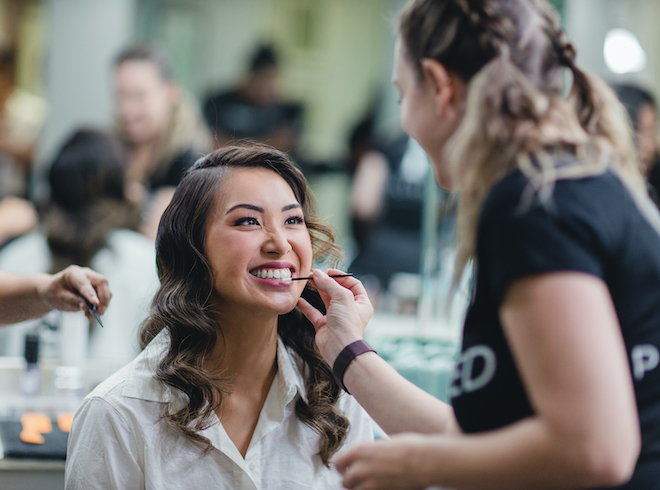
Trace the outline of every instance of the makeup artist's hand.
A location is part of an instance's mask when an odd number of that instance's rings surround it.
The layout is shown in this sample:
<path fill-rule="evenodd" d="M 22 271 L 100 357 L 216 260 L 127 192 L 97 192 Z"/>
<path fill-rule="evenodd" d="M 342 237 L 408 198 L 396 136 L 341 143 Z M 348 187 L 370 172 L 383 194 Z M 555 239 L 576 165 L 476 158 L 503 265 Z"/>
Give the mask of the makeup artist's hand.
<path fill-rule="evenodd" d="M 426 436 L 415 434 L 402 434 L 393 437 L 389 440 L 380 440 L 370 444 L 360 444 L 338 454 L 334 459 L 334 463 L 338 472 L 343 476 L 343 484 L 345 488 L 352 490 L 420 490 L 427 488 L 427 484 L 420 481 L 423 471 L 415 466 L 423 459 L 419 457 L 425 450 L 427 444 L 432 444 L 432 440 Z"/>
<path fill-rule="evenodd" d="M 87 298 L 92 304 L 97 306 L 97 312 L 102 315 L 106 310 L 111 297 L 107 279 L 100 274 L 88 268 L 82 268 L 74 264 L 56 274 L 46 276 L 38 288 L 38 293 L 44 304 L 50 308 L 65 311 L 75 311 L 82 310 L 87 312 L 87 308 L 81 296 Z"/>
<path fill-rule="evenodd" d="M 340 274 L 344 272 L 334 269 L 330 269 L 327 274 L 318 269 L 313 271 L 313 282 L 318 290 L 328 313 L 324 315 L 302 298 L 298 300 L 298 307 L 314 326 L 316 330 L 316 342 L 322 355 L 331 367 L 337 356 L 343 348 L 354 341 L 362 339 L 364 330 L 373 313 L 373 307 L 368 298 L 367 292 L 360 281 L 353 277 L 330 278 L 328 274 Z"/>

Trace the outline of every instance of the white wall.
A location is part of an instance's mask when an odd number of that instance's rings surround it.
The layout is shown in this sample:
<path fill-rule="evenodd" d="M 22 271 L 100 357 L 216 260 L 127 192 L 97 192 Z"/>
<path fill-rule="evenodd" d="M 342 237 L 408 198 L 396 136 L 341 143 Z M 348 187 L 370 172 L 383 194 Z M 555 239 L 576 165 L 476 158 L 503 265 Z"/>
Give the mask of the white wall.
<path fill-rule="evenodd" d="M 660 1 L 656 0 L 567 0 L 565 7 L 565 21 L 567 32 L 577 47 L 578 51 L 578 61 L 582 66 L 600 76 L 610 83 L 627 81 L 639 83 L 653 91 L 656 95 L 660 97 L 660 58 L 657 54 L 660 47 L 660 33 L 658 27 L 660 16 Z M 637 36 L 648 57 L 648 65 L 644 71 L 633 74 L 618 75 L 609 71 L 605 64 L 603 54 L 603 45 L 606 33 L 613 28 L 626 28 Z"/>
<path fill-rule="evenodd" d="M 59 147 L 66 136 L 82 125 L 105 127 L 110 126 L 113 117 L 111 71 L 112 63 L 116 55 L 133 37 L 134 6 L 135 0 L 47 0 L 47 19 L 48 31 L 46 52 L 45 93 L 49 107 L 38 151 L 38 165 L 43 166 Z"/>

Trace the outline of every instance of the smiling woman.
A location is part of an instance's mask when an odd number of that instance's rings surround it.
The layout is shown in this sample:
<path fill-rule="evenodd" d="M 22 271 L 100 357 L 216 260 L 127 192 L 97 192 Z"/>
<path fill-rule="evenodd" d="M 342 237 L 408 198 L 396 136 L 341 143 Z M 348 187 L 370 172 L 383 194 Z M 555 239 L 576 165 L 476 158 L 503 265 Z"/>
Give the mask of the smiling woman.
<path fill-rule="evenodd" d="M 343 445 L 373 439 L 372 421 L 350 395 L 342 394 L 315 344 L 315 330 L 296 308 L 300 295 L 320 306 L 320 296 L 305 282 L 290 279 L 309 275 L 314 258 L 339 255 L 331 231 L 315 217 L 310 191 L 303 176 L 285 154 L 263 145 L 220 148 L 199 161 L 183 178 L 161 220 L 156 245 L 160 286 L 141 336 L 144 352 L 133 362 L 98 387 L 85 400 L 75 417 L 70 437 L 66 473 L 67 488 L 140 488 L 187 487 L 193 478 L 198 488 L 338 488 L 341 480 L 329 464 L 331 456 Z M 344 276 L 342 283 L 367 297 L 357 279 Z"/>

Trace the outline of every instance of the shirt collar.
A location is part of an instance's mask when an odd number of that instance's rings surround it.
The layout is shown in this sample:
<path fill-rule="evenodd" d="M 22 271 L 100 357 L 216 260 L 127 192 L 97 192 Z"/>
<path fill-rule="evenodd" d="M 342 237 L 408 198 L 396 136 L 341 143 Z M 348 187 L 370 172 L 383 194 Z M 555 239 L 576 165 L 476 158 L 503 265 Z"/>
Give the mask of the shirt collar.
<path fill-rule="evenodd" d="M 297 393 L 307 402 L 304 380 L 302 373 L 303 369 L 302 360 L 285 346 L 281 338 L 278 336 L 277 355 L 278 370 L 274 384 L 279 377 L 280 389 L 280 397 L 285 405 L 291 402 L 295 397 Z"/>
<path fill-rule="evenodd" d="M 171 388 L 158 381 L 155 377 L 158 365 L 169 349 L 170 341 L 169 333 L 166 329 L 162 329 L 151 341 L 132 363 L 132 367 L 128 374 L 126 382 L 122 391 L 123 396 L 149 401 L 168 403 L 173 399 Z"/>

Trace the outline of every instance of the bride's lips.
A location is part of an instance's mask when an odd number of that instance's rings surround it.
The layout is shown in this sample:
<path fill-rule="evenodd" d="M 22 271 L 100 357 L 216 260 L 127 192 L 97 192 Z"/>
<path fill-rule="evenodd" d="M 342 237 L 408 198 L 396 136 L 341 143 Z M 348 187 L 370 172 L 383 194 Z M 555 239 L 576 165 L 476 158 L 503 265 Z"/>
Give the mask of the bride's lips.
<path fill-rule="evenodd" d="M 291 279 L 295 272 L 295 267 L 290 262 L 268 262 L 260 265 L 250 270 L 250 274 L 258 280 L 271 283 L 286 284 L 291 284 Z"/>

